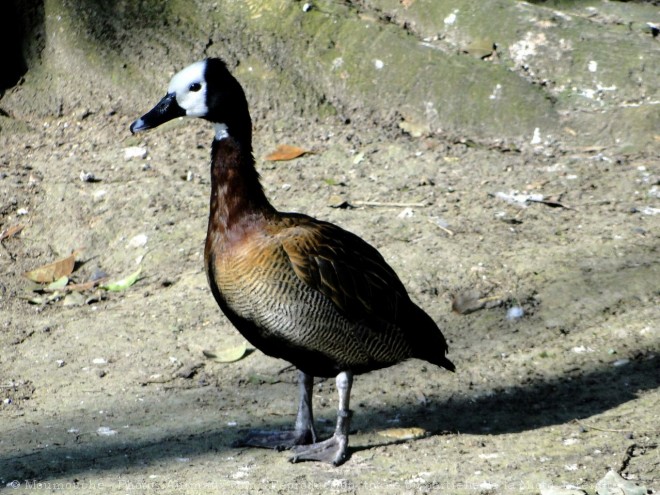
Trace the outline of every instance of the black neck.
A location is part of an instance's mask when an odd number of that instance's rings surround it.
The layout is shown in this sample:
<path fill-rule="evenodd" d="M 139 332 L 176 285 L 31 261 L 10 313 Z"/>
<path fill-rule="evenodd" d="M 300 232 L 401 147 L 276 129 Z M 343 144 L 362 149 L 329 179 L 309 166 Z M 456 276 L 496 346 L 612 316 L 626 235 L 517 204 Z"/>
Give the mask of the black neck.
<path fill-rule="evenodd" d="M 209 225 L 209 230 L 214 229 L 219 233 L 225 233 L 235 226 L 264 216 L 275 211 L 267 199 L 260 182 L 258 173 L 255 168 L 250 143 L 230 135 L 222 139 L 215 139 L 212 144 L 211 165 L 211 197 Z"/>

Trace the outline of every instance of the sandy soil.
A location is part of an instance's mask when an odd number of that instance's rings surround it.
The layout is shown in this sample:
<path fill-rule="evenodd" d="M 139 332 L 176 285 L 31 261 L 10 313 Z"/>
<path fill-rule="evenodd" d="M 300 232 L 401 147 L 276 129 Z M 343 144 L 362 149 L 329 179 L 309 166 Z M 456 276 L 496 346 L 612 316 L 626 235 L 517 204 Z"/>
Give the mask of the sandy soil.
<path fill-rule="evenodd" d="M 148 101 L 134 112 L 74 112 L 58 118 L 2 119 L 0 158 L 0 230 L 23 224 L 23 231 L 3 240 L 0 250 L 0 393 L 0 488 L 12 493 L 393 493 L 539 493 L 542 487 L 579 488 L 593 495 L 596 483 L 610 468 L 651 489 L 660 489 L 660 363 L 657 157 L 618 155 L 610 149 L 561 149 L 541 145 L 513 151 L 411 136 L 387 130 L 304 117 L 275 125 L 262 116 L 255 123 L 255 152 L 266 191 L 278 209 L 303 212 L 339 224 L 374 244 L 402 277 L 412 296 L 443 327 L 457 371 L 453 375 L 416 360 L 356 378 L 353 394 L 354 424 L 349 462 L 339 468 L 313 463 L 289 464 L 289 453 L 232 446 L 245 428 L 285 428 L 293 422 L 296 405 L 295 369 L 256 350 L 240 361 L 220 364 L 201 352 L 231 350 L 243 341 L 216 307 L 206 283 L 202 260 L 209 194 L 208 149 L 213 131 L 204 123 L 188 122 L 131 138 L 127 125 L 155 102 Z M 124 291 L 87 290 L 82 299 L 62 298 L 38 305 L 28 301 L 37 295 L 22 273 L 70 254 L 80 249 L 72 281 L 85 282 L 102 272 L 114 281 L 141 269 L 141 280 Z M 333 380 L 319 380 L 313 391 L 322 433 L 332 432 L 336 404 Z M 262 157 L 283 142 L 315 151 L 288 162 L 266 162 Z M 543 202 L 511 203 L 504 199 L 513 192 L 543 196 Z M 125 159 L 125 148 L 143 146 L 147 156 Z M 406 440 L 411 427 L 425 430 L 421 438 Z M 525 311 L 521 318 L 506 318 L 513 306 Z M 96 182 L 81 181 L 81 173 L 94 173 Z M 465 315 L 451 311 L 454 300 Z M 355 208 L 334 208 L 345 201 Z"/>

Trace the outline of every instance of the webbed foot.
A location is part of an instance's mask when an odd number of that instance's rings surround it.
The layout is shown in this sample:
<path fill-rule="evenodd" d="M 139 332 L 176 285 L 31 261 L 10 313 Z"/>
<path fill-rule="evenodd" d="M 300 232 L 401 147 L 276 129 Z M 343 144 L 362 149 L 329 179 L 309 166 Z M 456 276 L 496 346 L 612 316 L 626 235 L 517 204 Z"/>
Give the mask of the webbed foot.
<path fill-rule="evenodd" d="M 330 463 L 337 466 L 346 461 L 348 457 L 348 440 L 347 436 L 335 433 L 332 437 L 324 441 L 307 445 L 301 445 L 292 448 L 294 454 L 289 460 L 293 463 L 304 461 L 318 461 Z"/>
<path fill-rule="evenodd" d="M 294 430 L 285 431 L 265 430 L 250 430 L 245 437 L 237 442 L 235 446 L 245 446 L 274 449 L 280 451 L 314 443 L 315 438 L 315 434 L 309 430 L 302 432 Z"/>

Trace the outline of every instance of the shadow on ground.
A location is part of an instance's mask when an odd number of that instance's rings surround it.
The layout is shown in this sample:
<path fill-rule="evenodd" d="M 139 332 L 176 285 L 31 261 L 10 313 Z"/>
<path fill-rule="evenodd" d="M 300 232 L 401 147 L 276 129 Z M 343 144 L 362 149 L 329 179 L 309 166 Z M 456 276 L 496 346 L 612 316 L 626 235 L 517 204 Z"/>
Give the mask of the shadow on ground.
<path fill-rule="evenodd" d="M 355 417 L 355 429 L 363 434 L 392 427 L 386 418 L 394 416 L 405 418 L 406 423 L 422 427 L 433 434 L 442 434 L 449 431 L 464 434 L 508 434 L 564 423 L 602 413 L 636 398 L 637 394 L 660 387 L 660 360 L 647 357 L 640 353 L 639 358 L 622 367 L 605 367 L 580 375 L 568 375 L 549 381 L 531 383 L 489 392 L 480 397 L 451 398 L 447 401 L 436 400 L 428 405 L 396 405 L 374 409 L 358 408 Z M 125 441 L 96 438 L 79 446 L 50 445 L 36 452 L 30 447 L 15 452 L 10 457 L 0 458 L 0 479 L 37 479 L 43 481 L 53 477 L 72 476 L 83 472 L 103 470 L 120 470 L 130 466 L 141 465 L 145 466 L 163 459 L 182 457 L 189 458 L 210 453 L 229 451 L 237 437 L 237 428 L 223 427 L 207 430 L 192 427 L 183 432 L 164 432 L 160 437 L 142 441 Z M 350 449 L 354 452 L 402 442 L 392 441 L 362 445 L 354 443 Z M 287 428 L 293 421 L 293 413 L 290 417 L 265 425 L 274 429 Z M 37 426 L 31 432 L 31 438 L 42 438 L 49 434 L 50 427 Z M 137 415 L 133 410 L 116 411 L 115 418 L 117 423 Z M 11 432 L 3 435 L 3 441 L 17 445 L 25 444 L 18 439 L 11 440 Z M 159 405 L 164 411 L 179 407 L 165 399 Z M 483 411 L 492 411 L 491 415 L 484 420 Z M 68 424 L 68 419 L 59 419 L 60 424 Z M 30 466 L 39 466 L 39 472 L 35 472 Z"/>

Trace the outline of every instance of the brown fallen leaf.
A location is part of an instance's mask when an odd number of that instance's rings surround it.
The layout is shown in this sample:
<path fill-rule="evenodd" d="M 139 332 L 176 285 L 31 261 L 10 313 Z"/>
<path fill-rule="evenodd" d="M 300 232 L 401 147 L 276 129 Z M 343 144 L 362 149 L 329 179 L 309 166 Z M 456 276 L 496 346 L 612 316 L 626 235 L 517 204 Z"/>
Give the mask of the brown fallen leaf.
<path fill-rule="evenodd" d="M 276 150 L 266 155 L 264 159 L 268 161 L 282 161 L 291 160 L 299 157 L 305 154 L 310 153 L 310 151 L 296 146 L 288 145 L 284 144 L 278 146 Z"/>
<path fill-rule="evenodd" d="M 0 242 L 4 240 L 12 237 L 16 235 L 21 232 L 24 228 L 25 226 L 21 224 L 19 224 L 9 227 L 1 232 L 0 235 Z"/>
<path fill-rule="evenodd" d="M 69 256 L 25 273 L 24 276 L 32 281 L 40 283 L 50 283 L 63 277 L 68 276 L 72 273 L 75 265 L 75 258 L 79 251 L 75 251 Z"/>

